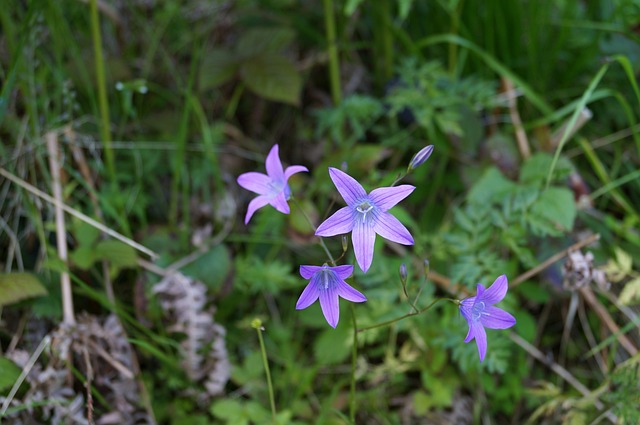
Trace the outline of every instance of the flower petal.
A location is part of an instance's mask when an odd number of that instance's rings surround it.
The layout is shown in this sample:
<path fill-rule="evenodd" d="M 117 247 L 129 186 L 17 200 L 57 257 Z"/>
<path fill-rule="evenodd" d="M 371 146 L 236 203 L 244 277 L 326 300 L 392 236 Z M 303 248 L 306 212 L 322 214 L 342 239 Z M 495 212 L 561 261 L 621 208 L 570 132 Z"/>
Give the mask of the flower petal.
<path fill-rule="evenodd" d="M 336 288 L 330 288 L 319 290 L 320 303 L 323 314 L 331 327 L 335 328 L 339 320 L 340 311 L 339 308 L 339 301 L 338 294 Z"/>
<path fill-rule="evenodd" d="M 469 325 L 469 328 L 467 336 L 465 338 L 464 342 L 467 343 L 471 341 L 475 338 L 475 329 L 477 328 L 478 324 L 473 324 L 472 322 L 468 321 Z"/>
<path fill-rule="evenodd" d="M 268 176 L 276 181 L 284 181 L 284 173 L 283 169 L 282 164 L 279 157 L 279 148 L 277 143 L 271 149 L 266 159 L 266 164 L 265 164 Z"/>
<path fill-rule="evenodd" d="M 349 207 L 343 207 L 322 223 L 320 225 L 316 230 L 315 235 L 324 237 L 347 233 L 352 230 L 354 225 L 353 210 Z"/>
<path fill-rule="evenodd" d="M 257 172 L 248 172 L 240 175 L 237 179 L 238 184 L 245 189 L 246 189 L 261 195 L 267 195 L 271 190 L 269 184 L 272 180 L 265 174 Z"/>
<path fill-rule="evenodd" d="M 247 224 L 256 210 L 263 207 L 269 203 L 269 199 L 264 196 L 259 196 L 250 201 L 245 218 L 245 225 Z"/>
<path fill-rule="evenodd" d="M 484 291 L 485 293 L 485 288 L 482 284 L 478 284 L 477 287 L 477 294 L 475 298 L 476 298 L 476 302 L 486 301 L 483 296 Z"/>
<path fill-rule="evenodd" d="M 494 282 L 483 294 L 483 300 L 488 304 L 495 304 L 502 300 L 505 296 L 507 292 L 508 288 L 508 281 L 506 275 L 500 275 Z"/>
<path fill-rule="evenodd" d="M 362 221 L 355 224 L 352 231 L 352 241 L 357 262 L 363 272 L 366 272 L 369 268 L 372 262 L 374 252 L 375 238 L 376 233 L 368 223 Z"/>
<path fill-rule="evenodd" d="M 414 245 L 414 240 L 412 236 L 403 224 L 396 218 L 388 212 L 384 212 L 377 215 L 373 230 L 385 239 L 405 245 Z"/>
<path fill-rule="evenodd" d="M 352 177 L 338 169 L 330 167 L 329 172 L 331 179 L 339 192 L 348 205 L 353 205 L 360 199 L 366 196 L 366 192 L 362 186 Z"/>
<path fill-rule="evenodd" d="M 275 209 L 284 214 L 288 214 L 290 213 L 290 209 L 285 196 L 284 192 L 280 192 L 277 196 L 274 197 L 269 200 L 269 204 L 275 208 Z"/>
<path fill-rule="evenodd" d="M 286 182 L 293 174 L 295 174 L 301 172 L 308 172 L 308 171 L 307 167 L 302 166 L 298 165 L 293 165 L 295 166 L 288 166 L 284 172 L 284 178 Z"/>
<path fill-rule="evenodd" d="M 481 323 L 476 323 L 474 326 L 474 330 L 475 338 L 478 349 L 480 359 L 481 363 L 485 357 L 487 349 L 487 342 L 486 333 L 484 328 Z"/>
<path fill-rule="evenodd" d="M 506 329 L 511 327 L 516 324 L 516 319 L 512 315 L 501 309 L 496 307 L 490 306 L 486 306 L 480 318 L 482 325 L 488 328 L 493 329 Z"/>
<path fill-rule="evenodd" d="M 373 190 L 369 195 L 370 198 L 381 211 L 386 211 L 394 206 L 399 202 L 405 198 L 415 190 L 415 187 L 411 185 L 401 185 L 394 187 L 384 187 Z"/>
<path fill-rule="evenodd" d="M 305 288 L 299 298 L 296 304 L 296 309 L 299 310 L 304 309 L 308 307 L 315 302 L 318 298 L 320 293 L 315 282 L 312 280 Z"/>
<path fill-rule="evenodd" d="M 476 297 L 471 297 L 461 301 L 460 307 L 460 311 L 462 315 L 469 324 L 471 324 L 472 320 L 472 309 L 475 302 Z"/>
<path fill-rule="evenodd" d="M 307 279 L 311 279 L 314 273 L 318 272 L 318 271 L 322 270 L 322 267 L 320 266 L 300 265 L 300 274 L 303 278 Z"/>
<path fill-rule="evenodd" d="M 362 302 L 367 301 L 366 297 L 361 293 L 343 281 L 340 281 L 338 284 L 336 289 L 339 296 L 349 301 L 354 302 Z"/>
<path fill-rule="evenodd" d="M 338 278 L 343 280 L 349 277 L 353 274 L 353 269 L 355 268 L 351 265 L 343 265 L 341 266 L 331 267 L 332 270 L 337 274 Z"/>

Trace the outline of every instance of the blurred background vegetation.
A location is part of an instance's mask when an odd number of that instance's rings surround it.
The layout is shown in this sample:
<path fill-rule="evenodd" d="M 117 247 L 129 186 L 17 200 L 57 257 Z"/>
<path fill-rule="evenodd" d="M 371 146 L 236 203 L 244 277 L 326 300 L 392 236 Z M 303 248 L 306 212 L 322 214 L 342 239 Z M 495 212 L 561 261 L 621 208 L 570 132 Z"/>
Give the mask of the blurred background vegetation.
<path fill-rule="evenodd" d="M 352 332 L 347 303 L 337 330 L 327 326 L 317 305 L 300 312 L 293 307 L 306 282 L 297 274 L 299 264 L 321 264 L 325 257 L 299 207 L 286 216 L 264 207 L 247 227 L 241 223 L 250 195 L 234 182 L 243 171 L 263 171 L 264 156 L 278 142 L 283 163 L 307 165 L 311 173 L 297 175 L 289 182 L 300 206 L 317 224 L 342 203 L 328 177 L 327 166 L 343 167 L 369 189 L 391 184 L 421 147 L 434 144 L 433 157 L 404 180 L 418 189 L 393 212 L 415 236 L 415 247 L 401 247 L 378 240 L 374 265 L 366 275 L 357 271 L 351 283 L 370 299 L 356 308 L 358 325 L 365 328 L 411 311 L 397 275 L 401 263 L 408 265 L 408 293 L 423 307 L 438 297 L 463 297 L 506 272 L 512 287 L 502 306 L 519 321 L 511 331 L 490 332 L 486 362 L 479 364 L 475 344 L 463 344 L 467 326 L 454 306 L 441 304 L 426 313 L 360 334 L 357 360 L 357 424 L 639 424 L 640 182 L 640 90 L 640 2 L 636 0 L 431 0 L 126 0 L 4 0 L 0 9 L 0 309 L 0 419 L 10 424 L 260 424 L 272 421 L 259 341 L 250 321 L 260 318 L 274 386 L 278 424 L 347 424 Z M 333 253 L 341 253 L 340 237 L 326 240 Z M 61 295 L 61 282 L 73 295 Z"/>

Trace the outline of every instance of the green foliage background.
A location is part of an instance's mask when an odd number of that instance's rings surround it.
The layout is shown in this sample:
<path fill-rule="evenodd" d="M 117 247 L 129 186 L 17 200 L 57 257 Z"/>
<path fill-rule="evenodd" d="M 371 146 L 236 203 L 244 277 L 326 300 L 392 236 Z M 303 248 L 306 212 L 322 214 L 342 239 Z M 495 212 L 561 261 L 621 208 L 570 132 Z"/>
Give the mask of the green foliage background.
<path fill-rule="evenodd" d="M 103 317 L 112 311 L 119 315 L 140 360 L 139 379 L 146 389 L 158 424 L 260 424 L 272 421 L 260 347 L 250 320 L 260 318 L 274 387 L 278 424 L 348 424 L 353 331 L 351 311 L 343 299 L 338 329 L 328 327 L 318 305 L 297 312 L 294 305 L 306 282 L 300 277 L 297 266 L 327 261 L 304 215 L 317 224 L 343 204 L 325 170 L 343 166 L 368 189 L 392 184 L 420 148 L 434 144 L 432 158 L 404 179 L 417 190 L 392 212 L 411 230 L 416 242 L 412 247 L 393 246 L 377 238 L 373 268 L 365 275 L 358 270 L 349 283 L 365 293 L 369 301 L 355 306 L 358 327 L 368 327 L 406 315 L 411 309 L 397 272 L 403 262 L 409 270 L 406 292 L 422 308 L 438 298 L 465 297 L 505 273 L 511 281 L 594 232 L 600 235 L 590 270 L 603 270 L 611 287 L 589 283 L 607 317 L 587 302 L 580 289 L 563 286 L 563 261 L 554 263 L 514 286 L 500 306 L 518 318 L 511 331 L 490 331 L 487 359 L 479 364 L 475 344 L 463 344 L 468 327 L 453 304 L 443 302 L 424 313 L 359 334 L 355 373 L 358 424 L 483 423 L 591 424 L 603 421 L 638 424 L 639 356 L 620 345 L 621 335 L 639 348 L 640 157 L 638 76 L 640 72 L 640 3 L 636 0 L 597 1 L 327 0 L 318 3 L 283 0 L 97 2 L 98 20 L 92 20 L 89 5 L 79 1 L 7 0 L 0 9 L 0 168 L 49 194 L 53 190 L 44 135 L 54 131 L 61 146 L 65 203 L 159 254 L 155 267 L 177 270 L 204 284 L 214 321 L 225 329 L 231 376 L 224 394 L 202 403 L 203 384 L 191 380 L 181 366 L 179 344 L 185 336 L 171 331 L 152 288 L 162 279 L 130 245 L 106 237 L 90 225 L 67 216 L 68 265 L 58 260 L 52 207 L 6 178 L 0 179 L 0 307 L 0 346 L 34 351 L 31 335 L 56 328 L 61 321 L 60 272 L 72 273 L 76 311 Z M 276 142 L 286 165 L 303 164 L 311 170 L 289 180 L 296 203 L 287 217 L 270 208 L 261 209 L 247 226 L 242 223 L 251 195 L 237 186 L 235 178 L 244 171 L 263 171 L 264 156 Z M 4 353 L 0 360 L 0 396 L 7 396 L 20 370 Z M 548 365 L 555 364 L 577 379 L 590 393 L 583 394 Z M 338 237 L 325 240 L 336 257 L 342 253 L 342 240 Z M 531 156 L 519 148 L 517 131 L 525 133 Z M 115 288 L 115 306 L 107 299 L 107 279 Z M 96 418 L 114 407 L 95 402 Z M 91 41 L 99 22 L 99 49 Z M 50 423 L 38 406 L 34 418 Z M 608 318 L 621 329 L 617 334 L 609 327 Z M 342 261 L 354 263 L 350 248 Z M 540 363 L 529 346 L 548 360 Z"/>

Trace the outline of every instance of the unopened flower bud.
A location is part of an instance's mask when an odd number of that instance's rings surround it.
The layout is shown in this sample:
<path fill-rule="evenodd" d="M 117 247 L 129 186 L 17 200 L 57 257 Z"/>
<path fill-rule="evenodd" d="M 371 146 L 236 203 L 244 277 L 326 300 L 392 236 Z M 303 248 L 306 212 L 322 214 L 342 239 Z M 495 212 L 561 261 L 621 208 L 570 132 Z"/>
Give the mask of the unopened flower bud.
<path fill-rule="evenodd" d="M 343 161 L 341 165 L 341 169 L 343 172 L 347 172 L 348 170 L 348 165 L 346 161 Z"/>
<path fill-rule="evenodd" d="M 348 247 L 348 239 L 346 235 L 343 235 L 341 240 L 342 244 L 342 247 L 343 253 L 347 251 Z"/>
<path fill-rule="evenodd" d="M 251 321 L 251 326 L 255 329 L 264 330 L 264 328 L 262 326 L 262 322 L 260 319 L 256 318 Z"/>
<path fill-rule="evenodd" d="M 430 269 L 430 264 L 428 259 L 425 259 L 424 262 L 424 267 L 425 277 L 428 276 Z"/>
<path fill-rule="evenodd" d="M 400 266 L 399 270 L 400 278 L 403 284 L 406 284 L 407 276 L 407 268 L 404 262 Z"/>
<path fill-rule="evenodd" d="M 428 145 L 415 154 L 409 164 L 408 169 L 409 172 L 415 169 L 426 161 L 431 155 L 433 151 L 434 147 L 433 145 Z"/>

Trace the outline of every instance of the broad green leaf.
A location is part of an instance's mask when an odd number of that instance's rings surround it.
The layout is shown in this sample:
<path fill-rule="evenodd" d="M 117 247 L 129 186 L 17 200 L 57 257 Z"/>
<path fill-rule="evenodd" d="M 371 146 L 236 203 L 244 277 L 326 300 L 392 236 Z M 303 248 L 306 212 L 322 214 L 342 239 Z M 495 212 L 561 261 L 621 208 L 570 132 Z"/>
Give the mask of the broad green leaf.
<path fill-rule="evenodd" d="M 199 75 L 199 85 L 201 90 L 211 89 L 219 86 L 231 80 L 237 71 L 239 67 L 240 62 L 234 53 L 223 49 L 214 49 L 206 54 L 202 62 Z"/>
<path fill-rule="evenodd" d="M 352 334 L 352 329 L 348 326 L 339 326 L 335 329 L 329 329 L 323 332 L 316 340 L 314 346 L 314 355 L 318 364 L 326 365 L 333 364 L 338 364 L 344 361 L 351 352 L 351 347 L 353 339 Z M 342 317 L 342 320 L 349 320 L 348 314 L 347 317 Z"/>
<path fill-rule="evenodd" d="M 111 263 L 111 266 L 119 269 L 127 267 L 133 267 L 137 265 L 137 256 L 135 250 L 130 246 L 116 240 L 105 240 L 98 243 L 95 248 L 96 256 L 107 260 Z"/>
<path fill-rule="evenodd" d="M 257 28 L 248 30 L 243 34 L 238 42 L 236 50 L 238 57 L 245 58 L 266 53 L 277 53 L 293 41 L 295 34 L 292 29 L 286 28 L 273 27 L 271 28 Z"/>
<path fill-rule="evenodd" d="M 93 226 L 74 217 L 72 224 L 75 238 L 79 246 L 86 246 L 84 247 L 92 246 L 97 240 L 100 235 L 100 231 Z"/>
<path fill-rule="evenodd" d="M 36 276 L 30 273 L 0 273 L 0 306 L 9 305 L 28 298 L 46 295 L 47 291 Z"/>
<path fill-rule="evenodd" d="M 69 257 L 72 263 L 81 269 L 86 270 L 90 268 L 94 263 L 97 260 L 95 248 L 88 246 L 84 245 L 80 245 L 78 248 L 70 252 Z"/>
<path fill-rule="evenodd" d="M 14 384 L 17 380 L 21 373 L 21 369 L 12 361 L 4 357 L 0 357 L 0 395 L 6 395 L 8 391 Z"/>
<path fill-rule="evenodd" d="M 500 203 L 507 195 L 513 191 L 515 187 L 515 183 L 506 178 L 497 168 L 491 167 L 485 171 L 481 178 L 474 185 L 470 190 L 467 197 L 468 202 L 473 203 L 485 204 L 490 203 Z"/>
<path fill-rule="evenodd" d="M 519 180 L 523 183 L 540 184 L 544 183 L 553 160 L 553 158 L 549 153 L 540 152 L 535 154 L 524 163 L 521 170 Z M 554 179 L 557 180 L 564 179 L 572 170 L 572 166 L 569 160 L 564 157 L 560 157 L 554 171 Z"/>
<path fill-rule="evenodd" d="M 225 245 L 220 244 L 213 247 L 196 260 L 181 269 L 183 273 L 205 283 L 208 287 L 218 289 L 225 280 L 231 268 L 231 260 L 229 252 Z"/>
<path fill-rule="evenodd" d="M 269 100 L 278 101 L 294 105 L 298 105 L 300 101 L 300 94 L 302 86 L 302 79 L 295 67 L 289 60 L 282 56 L 272 53 L 265 53 L 248 59 L 241 64 L 240 71 L 241 78 L 248 88 L 256 94 Z"/>
<path fill-rule="evenodd" d="M 401 20 L 405 20 L 408 16 L 409 13 L 412 6 L 413 0 L 398 0 L 399 16 Z"/>
<path fill-rule="evenodd" d="M 562 231 L 568 231 L 572 229 L 577 212 L 573 194 L 569 189 L 563 188 L 551 187 L 543 192 L 531 209 L 531 215 L 546 220 L 552 225 L 560 226 Z"/>

